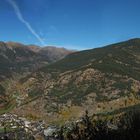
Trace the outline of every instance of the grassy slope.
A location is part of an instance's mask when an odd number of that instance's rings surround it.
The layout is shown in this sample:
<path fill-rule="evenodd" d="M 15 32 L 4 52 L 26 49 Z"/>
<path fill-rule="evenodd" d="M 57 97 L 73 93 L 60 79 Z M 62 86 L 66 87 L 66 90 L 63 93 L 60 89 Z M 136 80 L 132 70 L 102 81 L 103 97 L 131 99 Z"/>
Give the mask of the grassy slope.
<path fill-rule="evenodd" d="M 104 73 L 116 73 L 122 75 L 126 75 L 129 77 L 131 77 L 137 80 L 140 80 L 140 39 L 134 39 L 126 42 L 122 42 L 117 44 L 113 44 L 102 48 L 93 49 L 74 53 L 59 61 L 41 69 L 41 71 L 46 72 L 60 72 L 60 73 L 73 70 L 79 70 L 85 69 L 89 67 L 91 68 L 92 67 L 99 70 Z"/>

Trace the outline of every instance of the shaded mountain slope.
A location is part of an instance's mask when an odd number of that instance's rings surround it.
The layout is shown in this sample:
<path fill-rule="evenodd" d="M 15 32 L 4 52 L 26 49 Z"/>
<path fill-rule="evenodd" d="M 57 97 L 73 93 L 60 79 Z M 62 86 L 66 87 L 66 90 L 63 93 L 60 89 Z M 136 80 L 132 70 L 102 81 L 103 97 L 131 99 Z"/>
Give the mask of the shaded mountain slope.
<path fill-rule="evenodd" d="M 67 51 L 69 50 L 53 47 L 46 47 L 42 48 L 37 46 L 31 45 L 29 45 L 29 46 L 14 42 L 10 42 L 4 43 L 6 42 L 0 42 L 0 78 L 9 77 L 12 75 L 12 72 L 19 73 L 25 72 L 29 72 L 37 69 L 47 64 L 47 63 L 51 63 L 57 60 L 59 60 L 67 55 L 73 51 Z M 56 55 L 57 53 L 57 57 Z"/>

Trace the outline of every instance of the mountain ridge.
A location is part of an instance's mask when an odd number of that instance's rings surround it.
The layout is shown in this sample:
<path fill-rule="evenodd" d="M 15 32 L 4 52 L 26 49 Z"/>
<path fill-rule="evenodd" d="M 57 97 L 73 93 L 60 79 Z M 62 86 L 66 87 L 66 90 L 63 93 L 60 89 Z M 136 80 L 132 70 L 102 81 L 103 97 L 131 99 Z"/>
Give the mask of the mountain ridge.
<path fill-rule="evenodd" d="M 34 70 L 39 68 L 42 66 L 48 64 L 46 63 L 51 63 L 53 62 L 61 59 L 67 55 L 73 52 L 73 51 L 68 50 L 60 48 L 54 47 L 52 47 L 46 48 L 48 47 L 42 48 L 37 46 L 31 45 L 30 46 L 15 42 L 2 42 L 1 40 L 0 45 L 0 60 L 1 68 L 0 73 L 1 77 L 5 77 L 3 76 L 9 77 L 11 76 L 13 72 L 18 73 L 22 72 L 26 72 Z M 51 51 L 50 49 L 51 48 Z"/>

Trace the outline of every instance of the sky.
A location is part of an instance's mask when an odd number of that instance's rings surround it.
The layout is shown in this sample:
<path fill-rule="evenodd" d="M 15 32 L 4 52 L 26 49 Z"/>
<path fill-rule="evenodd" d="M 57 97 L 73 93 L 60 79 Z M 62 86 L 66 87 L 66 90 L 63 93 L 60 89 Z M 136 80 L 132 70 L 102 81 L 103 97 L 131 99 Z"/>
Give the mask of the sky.
<path fill-rule="evenodd" d="M 33 44 L 41 46 L 48 46 L 48 45 L 68 48 L 69 49 L 81 50 L 99 47 L 133 38 L 140 38 L 140 0 L 0 0 L 0 41 L 13 41 L 22 43 L 27 44 Z"/>

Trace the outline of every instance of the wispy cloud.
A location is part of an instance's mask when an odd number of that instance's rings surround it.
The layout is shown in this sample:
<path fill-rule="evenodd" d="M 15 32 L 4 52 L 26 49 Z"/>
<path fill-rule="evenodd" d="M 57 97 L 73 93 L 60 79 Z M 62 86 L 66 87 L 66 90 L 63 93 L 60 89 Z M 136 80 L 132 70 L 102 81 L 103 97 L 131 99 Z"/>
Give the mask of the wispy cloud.
<path fill-rule="evenodd" d="M 39 36 L 38 34 L 30 24 L 27 20 L 25 20 L 17 4 L 14 0 L 7 0 L 7 1 L 13 8 L 17 17 L 27 28 L 38 40 L 44 47 L 45 45 L 44 39 Z"/>

